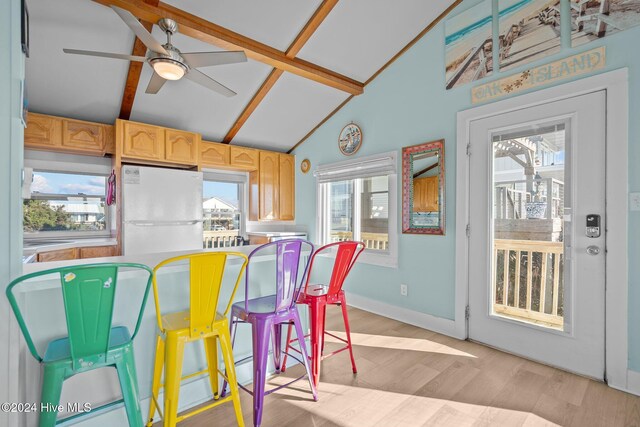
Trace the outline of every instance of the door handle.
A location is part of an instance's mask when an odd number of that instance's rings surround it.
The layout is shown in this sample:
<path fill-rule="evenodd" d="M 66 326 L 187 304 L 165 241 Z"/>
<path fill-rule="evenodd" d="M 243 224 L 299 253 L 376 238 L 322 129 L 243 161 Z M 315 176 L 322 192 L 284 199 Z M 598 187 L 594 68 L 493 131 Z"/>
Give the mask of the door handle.
<path fill-rule="evenodd" d="M 600 253 L 600 249 L 599 247 L 594 245 L 589 245 L 586 250 L 587 254 L 594 256 L 599 254 Z"/>

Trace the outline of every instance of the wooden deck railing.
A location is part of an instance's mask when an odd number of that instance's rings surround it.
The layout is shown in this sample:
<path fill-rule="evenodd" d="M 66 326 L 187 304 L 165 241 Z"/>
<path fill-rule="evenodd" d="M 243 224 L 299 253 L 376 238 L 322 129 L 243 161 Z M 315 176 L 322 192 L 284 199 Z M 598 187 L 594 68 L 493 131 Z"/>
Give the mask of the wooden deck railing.
<path fill-rule="evenodd" d="M 388 250 L 388 234 L 384 233 L 370 233 L 362 232 L 361 235 L 361 239 L 365 245 L 366 249 L 384 250 Z M 331 242 L 337 242 L 351 240 L 354 238 L 352 232 L 341 231 L 331 232 Z"/>
<path fill-rule="evenodd" d="M 564 246 L 563 242 L 558 242 L 496 239 L 494 243 L 493 265 L 494 289 L 494 312 L 503 315 L 559 329 L 563 327 L 563 307 L 561 294 L 563 293 L 563 278 L 561 273 Z"/>
<path fill-rule="evenodd" d="M 239 234 L 239 230 L 221 230 L 217 231 L 203 231 L 203 247 L 207 248 L 230 247 L 237 246 L 236 238 Z"/>

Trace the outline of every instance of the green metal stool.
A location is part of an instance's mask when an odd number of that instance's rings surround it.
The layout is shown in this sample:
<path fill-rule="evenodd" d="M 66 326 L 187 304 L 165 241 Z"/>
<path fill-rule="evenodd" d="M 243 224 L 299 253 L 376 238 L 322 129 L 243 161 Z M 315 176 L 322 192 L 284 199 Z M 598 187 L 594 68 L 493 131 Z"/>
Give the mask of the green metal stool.
<path fill-rule="evenodd" d="M 25 275 L 14 280 L 7 287 L 6 294 L 17 319 L 31 354 L 43 365 L 44 373 L 41 394 L 41 402 L 51 408 L 58 408 L 63 381 L 76 374 L 103 367 L 112 366 L 116 369 L 124 398 L 96 408 L 92 408 L 92 412 L 124 402 L 130 426 L 144 426 L 140 409 L 138 386 L 132 343 L 139 329 L 152 280 L 153 273 L 150 268 L 142 264 L 120 263 L 101 263 L 72 266 L 46 270 Z M 43 358 L 38 354 L 13 292 L 14 287 L 32 278 L 59 273 L 64 304 L 68 336 L 49 341 Z M 112 319 L 118 272 L 120 268 L 144 270 L 149 274 L 136 324 L 132 336 L 126 326 L 112 326 Z M 57 425 L 57 410 L 41 411 L 39 426 L 44 427 Z M 65 422 L 84 414 L 80 413 L 64 419 Z"/>

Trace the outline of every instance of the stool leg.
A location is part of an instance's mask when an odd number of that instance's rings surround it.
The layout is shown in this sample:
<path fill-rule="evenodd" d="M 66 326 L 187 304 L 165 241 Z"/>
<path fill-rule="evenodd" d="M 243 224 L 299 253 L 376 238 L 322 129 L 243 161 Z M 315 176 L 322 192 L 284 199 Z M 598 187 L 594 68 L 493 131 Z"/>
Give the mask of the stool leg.
<path fill-rule="evenodd" d="M 59 404 L 62 387 L 65 375 L 65 369 L 49 364 L 44 364 L 44 372 L 43 383 L 41 391 L 41 405 L 48 405 L 49 408 L 56 408 Z M 53 409 L 48 411 L 43 409 L 40 413 L 39 422 L 39 427 L 52 427 L 56 425 L 57 412 Z"/>
<path fill-rule="evenodd" d="M 273 357 L 275 370 L 275 374 L 280 373 L 281 367 L 281 355 L 282 351 L 281 346 L 281 339 L 282 333 L 281 324 L 273 323 L 273 333 L 272 337 L 273 347 Z"/>
<path fill-rule="evenodd" d="M 253 396 L 253 413 L 254 427 L 258 427 L 261 423 L 265 388 L 267 363 L 269 346 L 269 337 L 272 325 L 271 321 L 260 320 L 256 320 L 252 323 L 253 331 L 253 365 L 254 369 Z"/>
<path fill-rule="evenodd" d="M 123 348 L 122 353 L 122 358 L 116 363 L 116 367 L 125 405 L 129 426 L 134 427 L 143 427 L 142 416 L 140 408 L 138 386 L 136 369 L 133 351 L 133 347 L 131 344 Z"/>
<path fill-rule="evenodd" d="M 315 299 L 309 306 L 310 310 L 310 322 L 311 332 L 310 336 L 311 348 L 311 369 L 313 377 L 313 383 L 316 388 L 319 383 L 321 355 L 321 347 L 323 342 L 324 328 L 324 321 L 323 310 L 324 304 L 319 299 Z M 304 335 L 298 335 L 302 338 L 301 345 L 304 345 Z M 297 327 L 296 329 L 297 333 L 300 334 Z"/>
<path fill-rule="evenodd" d="M 352 345 L 350 333 L 350 329 L 348 317 L 347 306 L 345 296 L 344 298 L 344 294 L 341 298 L 341 305 L 343 316 L 344 324 L 348 345 L 351 360 L 352 368 L 353 373 L 357 373 L 357 370 L 352 348 Z"/>
<path fill-rule="evenodd" d="M 231 344 L 231 348 L 232 350 L 235 342 L 235 337 L 237 328 L 238 318 L 234 316 L 232 316 L 229 328 L 230 330 Z M 226 397 L 227 382 L 224 378 L 223 383 L 223 384 L 220 395 L 222 397 Z M 225 370 L 225 374 L 226 376 L 226 372 Z"/>
<path fill-rule="evenodd" d="M 179 393 L 182 368 L 184 349 L 184 340 L 169 332 L 166 339 L 165 358 L 165 376 L 164 399 L 164 421 L 163 426 L 170 427 L 175 427 L 177 417 Z"/>
<path fill-rule="evenodd" d="M 288 354 L 289 349 L 292 348 L 291 345 L 291 334 L 293 326 L 290 322 L 288 325 L 288 329 L 286 341 L 285 352 L 283 358 L 281 369 L 281 372 L 285 373 L 286 369 L 286 365 Z"/>
<path fill-rule="evenodd" d="M 323 327 L 322 328 L 322 338 L 321 353 L 321 357 L 324 352 L 325 344 L 325 337 L 326 317 L 326 310 L 327 306 L 325 303 L 322 308 L 322 319 L 323 317 L 322 323 Z"/>
<path fill-rule="evenodd" d="M 158 334 L 156 341 L 156 347 L 152 388 L 152 395 L 150 401 L 150 403 L 147 426 L 151 427 L 153 423 L 153 419 L 156 409 L 160 410 L 158 400 L 161 383 L 162 374 L 164 369 L 165 343 L 162 336 Z"/>
<path fill-rule="evenodd" d="M 318 401 L 317 390 L 313 378 L 309 364 L 309 359 L 306 348 L 304 334 L 302 330 L 301 321 L 297 309 L 293 314 L 293 321 L 296 332 L 297 337 L 300 347 L 302 358 L 303 363 L 306 370 L 314 400 Z"/>
<path fill-rule="evenodd" d="M 210 385 L 214 400 L 217 400 L 219 397 L 218 382 L 218 362 L 217 337 L 215 335 L 203 339 L 204 343 L 208 367 Z"/>
<path fill-rule="evenodd" d="M 224 330 L 219 338 L 227 376 L 229 379 L 229 385 L 235 413 L 239 427 L 244 427 L 244 423 L 240 401 L 236 375 L 235 370 L 234 361 L 232 353 L 232 348 L 231 339 L 228 331 Z"/>

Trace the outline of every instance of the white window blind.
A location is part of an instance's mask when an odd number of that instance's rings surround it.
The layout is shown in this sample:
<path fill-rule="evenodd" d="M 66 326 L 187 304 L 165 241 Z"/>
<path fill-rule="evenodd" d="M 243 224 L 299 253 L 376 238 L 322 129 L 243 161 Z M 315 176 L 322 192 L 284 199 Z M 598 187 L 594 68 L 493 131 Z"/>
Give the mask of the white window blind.
<path fill-rule="evenodd" d="M 396 152 L 389 152 L 383 154 L 361 158 L 356 160 L 352 160 L 326 165 L 320 165 L 314 173 L 314 175 L 317 179 L 318 183 L 323 183 L 339 181 L 358 178 L 367 178 L 375 176 L 391 175 L 396 173 Z"/>

